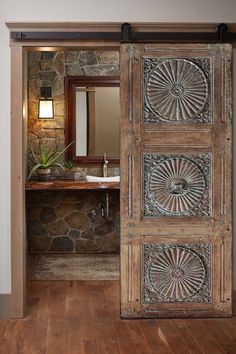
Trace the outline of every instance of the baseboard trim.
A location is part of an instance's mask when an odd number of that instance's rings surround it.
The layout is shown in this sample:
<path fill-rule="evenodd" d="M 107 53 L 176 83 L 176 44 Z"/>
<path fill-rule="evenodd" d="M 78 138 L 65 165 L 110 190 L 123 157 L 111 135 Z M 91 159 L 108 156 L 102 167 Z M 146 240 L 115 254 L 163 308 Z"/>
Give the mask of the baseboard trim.
<path fill-rule="evenodd" d="M 0 294 L 0 318 L 4 319 L 9 318 L 11 318 L 11 294 Z"/>

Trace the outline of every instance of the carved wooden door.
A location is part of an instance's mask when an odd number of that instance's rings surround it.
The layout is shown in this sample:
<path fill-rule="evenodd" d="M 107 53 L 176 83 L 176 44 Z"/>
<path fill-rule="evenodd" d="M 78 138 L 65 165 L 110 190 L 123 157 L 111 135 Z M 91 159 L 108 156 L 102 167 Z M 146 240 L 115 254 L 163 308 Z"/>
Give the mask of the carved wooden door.
<path fill-rule="evenodd" d="M 122 112 L 121 143 L 121 317 L 226 317 L 231 315 L 231 151 L 231 46 L 227 44 L 136 44 L 123 44 L 121 50 L 121 108 Z"/>

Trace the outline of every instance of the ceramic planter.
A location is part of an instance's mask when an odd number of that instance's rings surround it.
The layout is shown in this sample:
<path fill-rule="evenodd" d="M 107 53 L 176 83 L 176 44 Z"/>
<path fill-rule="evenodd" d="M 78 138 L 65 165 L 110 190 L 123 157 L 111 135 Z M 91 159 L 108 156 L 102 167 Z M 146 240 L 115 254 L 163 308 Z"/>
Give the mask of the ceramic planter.
<path fill-rule="evenodd" d="M 51 169 L 49 168 L 44 169 L 40 168 L 38 170 L 37 168 L 38 177 L 40 181 L 46 181 L 50 180 L 51 173 Z"/>
<path fill-rule="evenodd" d="M 65 179 L 70 180 L 80 180 L 80 174 L 81 176 L 80 172 L 74 171 L 66 171 L 65 174 Z"/>

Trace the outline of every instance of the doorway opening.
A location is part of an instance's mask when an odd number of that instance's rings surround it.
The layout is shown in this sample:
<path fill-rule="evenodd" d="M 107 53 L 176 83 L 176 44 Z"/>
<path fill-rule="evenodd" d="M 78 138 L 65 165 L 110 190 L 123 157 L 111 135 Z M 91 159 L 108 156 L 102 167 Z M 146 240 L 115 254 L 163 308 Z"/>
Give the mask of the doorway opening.
<path fill-rule="evenodd" d="M 230 272 L 225 273 L 225 269 L 230 269 L 230 260 L 224 256 L 231 246 L 230 191 L 228 190 L 230 183 L 225 184 L 225 175 L 230 182 L 230 166 L 226 168 L 229 163 L 231 139 L 226 137 L 231 132 L 230 109 L 225 109 L 231 93 L 230 68 L 230 57 L 231 49 L 229 45 L 188 44 L 174 45 L 127 44 L 122 46 L 122 117 L 129 118 L 122 121 L 122 211 L 122 280 L 121 285 L 123 317 L 139 317 L 172 316 L 176 313 L 187 316 L 206 315 L 230 315 Z M 20 266 L 13 275 L 13 312 L 23 317 L 22 302 L 24 298 L 24 256 L 20 250 L 26 250 L 24 236 L 24 198 L 25 180 L 21 171 L 25 168 L 24 158 L 17 152 L 23 141 L 21 133 L 28 131 L 22 129 L 22 84 L 23 70 L 22 45 L 12 47 L 13 58 L 12 73 L 15 80 L 12 90 L 13 121 L 12 132 L 12 153 L 19 157 L 16 165 L 12 165 L 12 196 L 17 198 L 13 203 L 12 212 L 14 221 L 13 238 L 17 242 L 13 244 L 13 270 Z M 201 276 L 200 285 L 186 299 L 185 292 L 172 292 L 167 296 L 159 291 L 159 273 L 153 279 L 150 266 L 155 267 L 156 257 L 163 252 L 168 259 L 168 252 L 179 255 L 179 250 L 195 260 Z M 188 171 L 199 171 L 200 185 L 194 188 L 201 188 L 200 197 L 194 199 L 191 205 L 163 204 L 162 197 L 155 192 L 157 184 L 162 184 L 155 178 L 158 171 L 166 165 L 184 163 Z M 155 95 L 171 97 L 171 102 L 182 100 L 183 88 L 176 90 L 176 82 L 172 82 L 179 69 L 190 70 L 190 83 L 199 86 L 203 92 L 199 99 L 200 105 L 195 113 L 196 104 L 191 101 L 194 109 L 179 110 L 178 104 L 163 110 L 159 105 Z M 181 187 L 177 178 L 163 186 L 170 200 L 182 199 L 188 191 L 189 184 L 181 177 Z M 50 224 L 57 222 L 57 208 L 50 205 L 40 205 L 37 217 L 41 223 L 47 213 L 40 208 L 50 208 Z M 161 87 L 166 87 L 166 80 L 163 76 L 163 70 L 171 73 L 171 90 L 159 93 L 153 86 L 157 80 Z M 225 233 L 227 240 L 222 238 L 222 228 L 217 235 L 213 234 L 214 222 L 218 222 L 218 218 L 228 223 Z M 177 272 L 171 272 L 171 277 L 181 282 L 184 274 Z M 106 194 L 104 200 L 105 212 L 111 201 L 110 196 Z M 48 230 L 46 226 L 47 231 L 53 233 L 54 246 L 60 236 L 55 234 L 55 228 Z M 75 223 L 71 214 L 70 219 L 59 224 L 64 225 Z M 59 190 L 62 183 L 56 182 L 52 189 Z M 221 264 L 215 261 L 219 253 L 221 258 Z M 189 220 L 194 220 L 194 234 Z M 74 206 L 76 214 L 84 214 Z M 19 284 L 19 299 L 15 299 Z M 78 49 L 78 42 L 70 46 Z M 215 124 L 220 133 L 215 134 Z M 56 108 L 61 109 L 59 99 Z M 105 171 L 108 166 L 104 157 Z M 199 298 L 201 289 L 200 303 L 195 306 Z M 221 193 L 214 193 L 213 187 Z M 89 87 L 89 92 L 93 92 L 93 87 Z M 195 83 L 195 74 L 199 79 Z M 214 279 L 223 279 L 216 283 Z M 165 82 L 160 84 L 160 77 Z M 226 55 L 222 57 L 222 49 Z M 47 77 L 43 84 L 47 85 Z M 171 115 L 177 110 L 176 116 Z M 95 44 L 90 44 L 90 50 Z M 175 233 L 175 239 L 170 237 Z M 56 48 L 55 42 L 51 47 Z M 173 50 L 176 54 L 173 59 Z M 33 48 L 39 44 L 34 43 Z M 216 104 L 217 109 L 212 106 Z M 83 105 L 88 108 L 88 104 Z M 84 232 L 88 230 L 78 230 Z"/>
<path fill-rule="evenodd" d="M 26 232 L 25 248 L 26 258 L 26 296 L 33 283 L 40 281 L 119 281 L 120 226 L 119 199 L 119 177 L 120 173 L 119 158 L 119 127 L 120 123 L 119 98 L 119 47 L 78 47 L 70 48 L 66 47 L 31 47 L 24 50 L 24 94 L 25 120 L 24 124 L 25 150 L 25 198 Z M 50 87 L 53 106 L 53 117 L 42 119 L 39 115 L 39 103 L 42 98 L 42 90 Z M 50 174 L 38 174 L 37 164 L 50 155 L 58 157 L 50 167 Z M 65 148 L 70 145 L 70 149 Z"/>

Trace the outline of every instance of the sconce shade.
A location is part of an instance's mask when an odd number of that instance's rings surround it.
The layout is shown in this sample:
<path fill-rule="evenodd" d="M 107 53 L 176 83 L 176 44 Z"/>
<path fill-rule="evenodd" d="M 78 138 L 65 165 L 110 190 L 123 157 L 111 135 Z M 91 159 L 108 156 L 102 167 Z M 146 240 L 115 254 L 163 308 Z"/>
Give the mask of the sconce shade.
<path fill-rule="evenodd" d="M 53 119 L 54 117 L 53 100 L 51 99 L 40 99 L 39 102 L 39 119 Z"/>
<path fill-rule="evenodd" d="M 41 99 L 39 99 L 39 119 L 53 119 L 54 117 L 54 108 L 52 96 L 52 91 L 51 87 L 41 87 Z"/>

